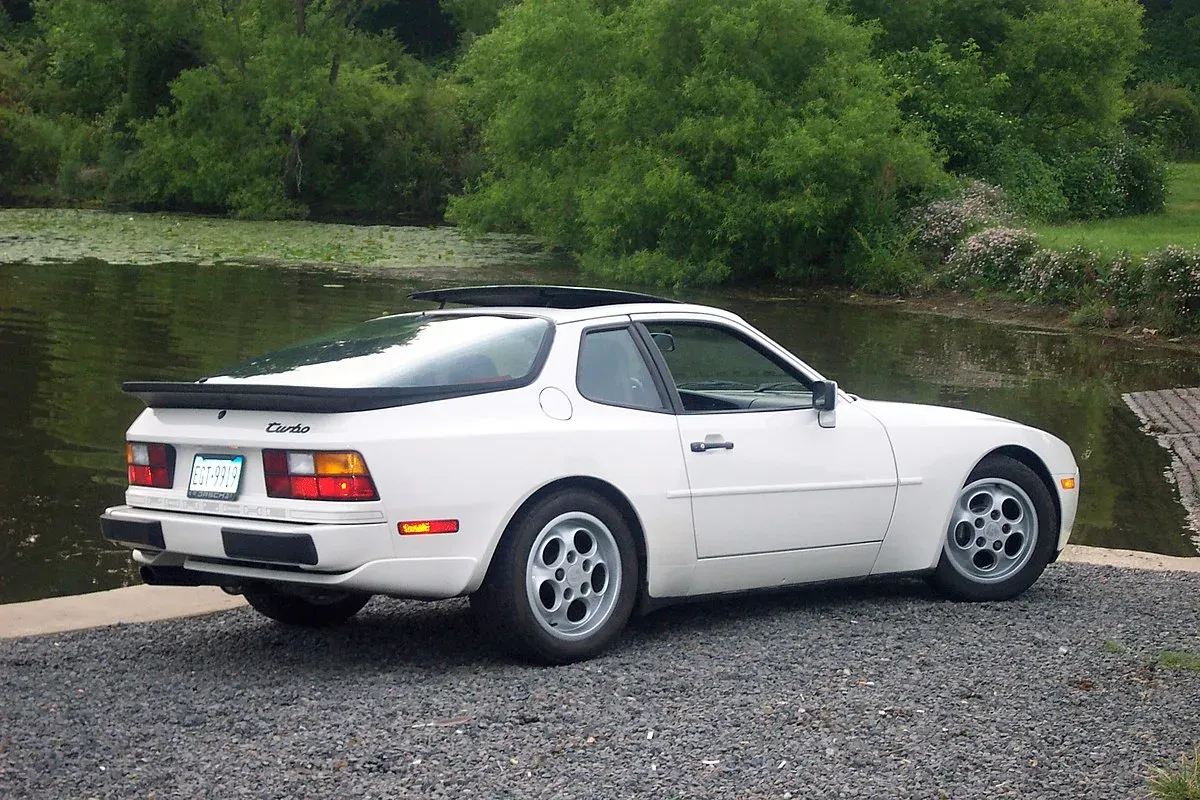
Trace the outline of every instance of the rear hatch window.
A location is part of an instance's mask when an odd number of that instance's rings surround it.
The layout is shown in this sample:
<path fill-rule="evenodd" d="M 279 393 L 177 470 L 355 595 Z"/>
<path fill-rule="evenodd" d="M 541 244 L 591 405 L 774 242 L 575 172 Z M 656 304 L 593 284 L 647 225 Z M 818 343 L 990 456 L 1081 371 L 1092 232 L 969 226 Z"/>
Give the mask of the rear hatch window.
<path fill-rule="evenodd" d="M 526 381 L 540 365 L 552 325 L 543 318 L 490 315 L 446 315 L 404 314 L 376 319 L 303 343 L 255 358 L 205 382 L 224 384 L 264 384 L 329 388 L 425 388 L 440 387 L 501 388 Z"/>

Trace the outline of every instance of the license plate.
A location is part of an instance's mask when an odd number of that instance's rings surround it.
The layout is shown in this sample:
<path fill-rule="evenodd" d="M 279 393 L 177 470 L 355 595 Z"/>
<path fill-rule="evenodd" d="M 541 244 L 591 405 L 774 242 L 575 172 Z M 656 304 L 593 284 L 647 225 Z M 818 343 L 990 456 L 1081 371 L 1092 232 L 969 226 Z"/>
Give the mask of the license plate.
<path fill-rule="evenodd" d="M 187 494 L 189 498 L 220 500 L 235 500 L 239 492 L 244 456 L 229 456 L 195 455 Z"/>

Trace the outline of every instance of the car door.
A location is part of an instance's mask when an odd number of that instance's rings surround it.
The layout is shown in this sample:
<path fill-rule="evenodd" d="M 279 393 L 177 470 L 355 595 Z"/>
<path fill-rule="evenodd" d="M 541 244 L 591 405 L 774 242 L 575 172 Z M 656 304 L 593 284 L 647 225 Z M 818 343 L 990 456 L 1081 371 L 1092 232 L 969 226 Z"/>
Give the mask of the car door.
<path fill-rule="evenodd" d="M 812 403 L 812 378 L 752 331 L 724 320 L 634 315 L 656 347 L 652 349 L 674 400 L 689 484 L 698 559 L 881 542 L 889 524 L 897 489 L 896 467 L 886 431 L 878 421 L 847 398 L 834 408 L 835 421 L 820 418 Z"/>

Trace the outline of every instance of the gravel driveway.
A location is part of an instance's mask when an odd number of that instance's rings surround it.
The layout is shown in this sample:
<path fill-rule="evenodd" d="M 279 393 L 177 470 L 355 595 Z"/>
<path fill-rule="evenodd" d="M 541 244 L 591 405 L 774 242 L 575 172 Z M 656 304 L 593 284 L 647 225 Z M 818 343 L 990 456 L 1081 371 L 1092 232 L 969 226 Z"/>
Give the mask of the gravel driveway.
<path fill-rule="evenodd" d="M 1200 576 L 1059 564 L 1017 602 L 972 606 L 939 601 L 918 581 L 906 580 L 727 599 L 668 609 L 637 622 L 615 651 L 593 662 L 559 668 L 536 668 L 498 658 L 478 641 L 463 601 L 423 604 L 377 599 L 346 627 L 324 632 L 286 630 L 242 609 L 203 618 L 0 642 L 0 797 L 272 797 L 738 797 L 1099 798 L 1144 796 L 1147 765 L 1178 756 L 1200 737 L 1200 672 L 1151 666 L 1162 649 L 1200 651 Z M 1109 638 L 1129 650 L 1110 653 Z"/>

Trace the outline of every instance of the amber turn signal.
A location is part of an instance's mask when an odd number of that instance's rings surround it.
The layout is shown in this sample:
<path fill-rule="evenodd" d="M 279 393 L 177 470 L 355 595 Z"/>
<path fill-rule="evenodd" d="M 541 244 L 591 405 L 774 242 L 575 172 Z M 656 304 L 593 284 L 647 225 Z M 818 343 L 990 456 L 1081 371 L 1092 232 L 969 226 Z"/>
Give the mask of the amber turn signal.
<path fill-rule="evenodd" d="M 398 530 L 400 534 L 405 535 L 436 534 L 453 533 L 459 532 L 459 520 L 425 520 L 423 521 L 410 521 L 398 523 Z"/>
<path fill-rule="evenodd" d="M 1061 487 L 1065 490 L 1070 490 L 1075 489 L 1076 485 L 1076 479 L 1073 477 L 1060 478 L 1060 483 Z"/>

